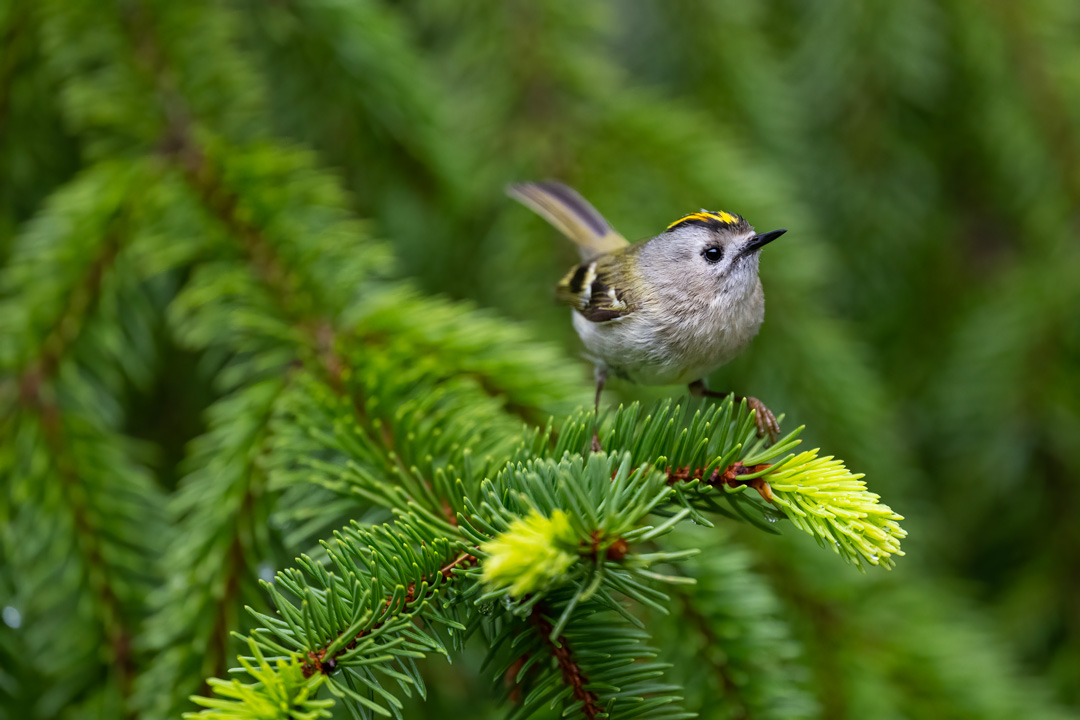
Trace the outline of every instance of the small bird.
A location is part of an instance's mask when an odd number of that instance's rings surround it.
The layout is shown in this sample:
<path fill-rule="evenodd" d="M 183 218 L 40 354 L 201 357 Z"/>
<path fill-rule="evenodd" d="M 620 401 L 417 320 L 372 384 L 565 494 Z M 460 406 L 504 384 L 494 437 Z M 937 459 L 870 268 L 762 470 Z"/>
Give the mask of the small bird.
<path fill-rule="evenodd" d="M 602 388 L 609 375 L 644 385 L 687 384 L 694 396 L 724 397 L 729 394 L 709 390 L 703 381 L 707 375 L 739 354 L 757 333 L 764 317 L 764 294 L 758 274 L 760 249 L 787 232 L 783 229 L 759 234 L 740 216 L 731 212 L 702 210 L 679 218 L 656 236 L 633 245 L 613 229 L 603 216 L 576 191 L 559 182 L 513 184 L 506 189 L 509 195 L 536 212 L 577 245 L 583 262 L 570 269 L 556 287 L 556 299 L 573 308 L 572 321 L 595 367 L 597 411 Z M 756 397 L 744 398 L 755 414 L 758 435 L 776 439 L 780 429 L 773 413 Z M 594 436 L 593 449 L 599 449 L 598 439 Z"/>

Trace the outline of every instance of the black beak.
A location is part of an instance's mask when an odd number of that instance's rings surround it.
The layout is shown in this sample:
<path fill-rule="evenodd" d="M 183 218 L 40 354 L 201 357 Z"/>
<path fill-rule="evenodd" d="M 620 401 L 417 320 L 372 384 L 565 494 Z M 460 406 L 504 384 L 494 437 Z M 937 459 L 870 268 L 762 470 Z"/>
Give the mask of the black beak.
<path fill-rule="evenodd" d="M 786 228 L 755 235 L 751 239 L 744 247 L 741 254 L 746 254 L 758 250 L 787 232 Z"/>

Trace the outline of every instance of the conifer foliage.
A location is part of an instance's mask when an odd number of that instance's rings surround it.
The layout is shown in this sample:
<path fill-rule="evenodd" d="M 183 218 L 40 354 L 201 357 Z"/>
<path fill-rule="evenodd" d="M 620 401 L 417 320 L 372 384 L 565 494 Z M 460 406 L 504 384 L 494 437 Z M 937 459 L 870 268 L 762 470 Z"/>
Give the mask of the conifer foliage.
<path fill-rule="evenodd" d="M 927 576 L 897 582 L 881 571 L 904 563 L 902 519 L 841 460 L 812 447 L 881 416 L 882 396 L 842 326 L 790 299 L 813 285 L 798 269 L 776 272 L 781 327 L 800 325 L 820 343 L 793 341 L 789 355 L 806 373 L 777 387 L 798 408 L 830 404 L 800 398 L 800 385 L 864 386 L 805 446 L 799 426 L 772 444 L 758 438 L 746 404 L 673 398 L 611 404 L 594 417 L 585 369 L 527 309 L 547 297 L 540 285 L 556 255 L 516 239 L 537 231 L 493 211 L 512 172 L 572 173 L 573 138 L 526 144 L 550 114 L 598 139 L 587 151 L 602 168 L 619 146 L 647 156 L 693 141 L 713 168 L 737 164 L 740 150 L 717 140 L 706 113 L 666 101 L 664 123 L 647 114 L 655 99 L 638 87 L 615 94 L 611 62 L 587 42 L 600 24 L 594 16 L 549 2 L 493 6 L 300 0 L 271 3 L 147 0 L 10 0 L 0 10 L 0 187 L 0 716 L 34 718 L 371 718 L 464 713 L 516 718 L 840 717 L 879 702 L 898 715 L 923 703 L 962 716 L 1026 706 L 1032 718 L 1057 715 L 979 628 L 952 622 L 965 611 L 933 602 L 943 591 Z M 875 627 L 879 617 L 815 583 L 824 577 L 919 617 L 921 639 L 890 636 L 887 658 L 852 637 Z M 477 135 L 470 147 L 446 131 L 483 120 L 513 127 L 500 142 L 531 148 L 512 163 Z M 981 695 L 947 660 L 957 648 L 986 657 Z M 712 182 L 711 170 L 691 167 L 665 184 L 673 194 Z M 902 461 L 891 441 L 859 437 L 856 455 Z M 763 170 L 741 199 L 762 206 L 755 192 L 792 195 Z M 499 268 L 526 268 L 511 297 L 493 278 Z M 503 31 L 517 23 L 536 29 L 518 46 Z M 484 94 L 451 98 L 478 83 Z M 817 542 L 775 542 L 777 533 Z M 595 427 L 604 450 L 590 450 Z"/>

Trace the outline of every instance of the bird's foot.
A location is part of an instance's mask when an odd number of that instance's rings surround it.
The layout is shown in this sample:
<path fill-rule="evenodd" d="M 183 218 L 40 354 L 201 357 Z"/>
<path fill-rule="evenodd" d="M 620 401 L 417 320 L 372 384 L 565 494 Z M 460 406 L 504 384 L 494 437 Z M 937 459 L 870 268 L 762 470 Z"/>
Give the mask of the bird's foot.
<path fill-rule="evenodd" d="M 779 425 L 773 413 L 759 399 L 749 396 L 741 396 L 726 392 L 720 392 L 709 390 L 705 385 L 703 380 L 697 380 L 688 385 L 691 395 L 698 397 L 724 398 L 730 395 L 733 401 L 737 403 L 745 399 L 749 408 L 753 411 L 758 437 L 768 437 L 771 443 L 775 443 L 780 433 Z"/>
<path fill-rule="evenodd" d="M 775 416 L 760 400 L 754 397 L 747 396 L 745 399 L 749 408 L 754 412 L 754 416 L 758 437 L 768 437 L 771 444 L 775 443 L 779 436 L 780 432 L 780 428 Z"/>
<path fill-rule="evenodd" d="M 597 433 L 594 431 L 591 442 L 591 452 L 601 452 L 603 449 Z"/>

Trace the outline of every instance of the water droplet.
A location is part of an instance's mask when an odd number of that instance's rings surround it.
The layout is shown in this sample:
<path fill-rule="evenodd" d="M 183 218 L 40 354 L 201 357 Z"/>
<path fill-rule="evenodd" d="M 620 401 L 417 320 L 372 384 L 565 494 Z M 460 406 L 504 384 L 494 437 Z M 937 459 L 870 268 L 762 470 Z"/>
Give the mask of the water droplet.
<path fill-rule="evenodd" d="M 12 606 L 5 606 L 0 613 L 4 623 L 9 627 L 15 629 L 20 628 L 22 620 L 20 611 L 16 608 Z"/>
<path fill-rule="evenodd" d="M 775 516 L 769 515 L 764 517 L 768 522 L 773 523 L 779 522 L 777 521 L 780 519 Z"/>
<path fill-rule="evenodd" d="M 258 574 L 259 578 L 268 583 L 273 582 L 275 574 L 275 570 L 269 563 L 263 562 L 258 567 Z"/>

